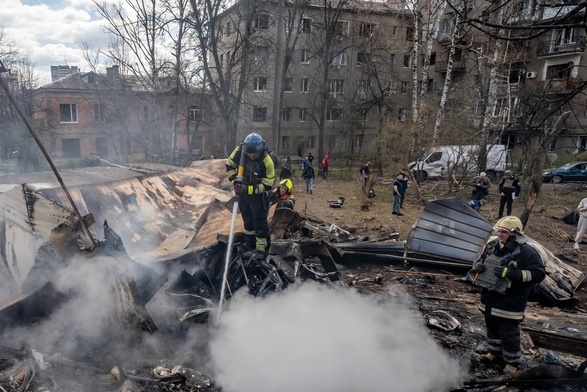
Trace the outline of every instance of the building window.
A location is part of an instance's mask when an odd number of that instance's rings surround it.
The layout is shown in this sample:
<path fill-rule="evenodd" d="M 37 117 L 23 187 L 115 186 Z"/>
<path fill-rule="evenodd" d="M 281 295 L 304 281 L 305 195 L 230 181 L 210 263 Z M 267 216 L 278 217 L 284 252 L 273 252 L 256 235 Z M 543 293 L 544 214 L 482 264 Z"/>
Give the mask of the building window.
<path fill-rule="evenodd" d="M 269 29 L 269 15 L 267 14 L 256 14 L 254 20 L 254 26 L 256 29 L 260 29 L 265 30 Z"/>
<path fill-rule="evenodd" d="M 94 109 L 94 121 L 99 122 L 105 122 L 105 117 L 106 119 L 105 112 L 105 105 L 101 104 L 95 104 L 93 105 Z"/>
<path fill-rule="evenodd" d="M 547 68 L 547 76 L 546 74 L 547 79 L 565 79 L 571 77 L 572 70 L 574 66 L 573 61 L 568 63 L 561 64 L 549 66 Z"/>
<path fill-rule="evenodd" d="M 341 121 L 342 119 L 342 109 L 338 108 L 331 108 L 327 110 L 326 116 L 326 120 L 329 121 Z"/>
<path fill-rule="evenodd" d="M 398 117 L 400 122 L 405 122 L 406 120 L 406 109 L 404 108 L 400 108 L 399 111 L 399 115 Z"/>
<path fill-rule="evenodd" d="M 413 41 L 414 39 L 414 31 L 413 27 L 407 27 L 406 30 L 405 40 L 408 41 Z"/>
<path fill-rule="evenodd" d="M 363 108 L 358 110 L 359 116 L 360 116 L 362 125 L 365 125 L 368 120 L 368 111 L 370 111 L 366 108 Z"/>
<path fill-rule="evenodd" d="M 306 49 L 302 49 L 301 52 L 301 63 L 305 64 L 309 64 L 311 55 L 310 51 Z"/>
<path fill-rule="evenodd" d="M 550 142 L 549 146 L 549 150 L 550 152 L 554 152 L 556 150 L 557 144 L 557 138 L 556 138 Z"/>
<path fill-rule="evenodd" d="M 511 134 L 503 134 L 500 139 L 500 143 L 501 145 L 505 145 L 507 148 L 508 149 L 513 149 L 515 145 L 515 135 Z"/>
<path fill-rule="evenodd" d="M 576 43 L 578 34 L 576 28 L 565 28 L 563 29 L 554 30 L 552 33 L 554 44 L 555 46 L 559 46 L 567 44 L 572 44 Z"/>
<path fill-rule="evenodd" d="M 430 65 L 435 65 L 436 61 L 436 52 L 432 52 L 430 56 Z"/>
<path fill-rule="evenodd" d="M 303 93 L 307 93 L 309 90 L 309 78 L 301 78 L 300 81 L 300 92 Z"/>
<path fill-rule="evenodd" d="M 369 89 L 369 82 L 365 80 L 363 80 L 358 82 L 358 88 L 357 93 L 358 99 L 362 100 L 366 100 L 367 96 L 367 93 Z"/>
<path fill-rule="evenodd" d="M 389 65 L 391 69 L 395 68 L 396 62 L 396 54 L 390 54 L 390 60 Z"/>
<path fill-rule="evenodd" d="M 363 52 L 359 52 L 358 54 L 357 52 L 357 65 L 359 66 L 364 65 L 368 65 L 371 59 L 371 55 L 368 53 Z"/>
<path fill-rule="evenodd" d="M 587 137 L 580 137 L 579 140 L 579 152 L 585 152 L 587 149 Z"/>
<path fill-rule="evenodd" d="M 335 24 L 334 28 L 334 32 L 337 37 L 342 38 L 342 36 L 346 36 L 348 35 L 349 27 L 349 22 L 347 21 L 336 21 Z"/>
<path fill-rule="evenodd" d="M 408 93 L 408 82 L 404 81 L 402 81 L 401 86 L 401 94 L 405 94 L 404 95 Z"/>
<path fill-rule="evenodd" d="M 361 23 L 359 27 L 359 36 L 361 37 L 368 38 L 372 36 L 374 32 L 375 28 L 375 24 L 365 23 Z"/>
<path fill-rule="evenodd" d="M 81 157 L 81 153 L 80 142 L 79 138 L 63 138 L 62 141 L 62 152 L 63 158 L 77 158 Z"/>
<path fill-rule="evenodd" d="M 257 77 L 255 78 L 254 79 L 254 85 L 253 90 L 256 92 L 265 92 L 267 88 L 267 78 L 265 77 Z"/>
<path fill-rule="evenodd" d="M 281 141 L 281 146 L 283 150 L 289 150 L 290 146 L 290 137 L 288 136 L 282 136 Z"/>
<path fill-rule="evenodd" d="M 302 18 L 301 25 L 301 31 L 304 33 L 310 33 L 311 31 L 312 23 L 312 19 L 308 18 Z"/>
<path fill-rule="evenodd" d="M 191 106 L 190 109 L 189 116 L 189 120 L 192 121 L 201 121 L 202 119 L 202 111 L 199 107 L 195 106 Z"/>
<path fill-rule="evenodd" d="M 333 57 L 330 62 L 330 65 L 336 67 L 342 65 L 347 65 L 347 57 L 346 53 L 342 52 L 344 53 L 340 53 Z"/>
<path fill-rule="evenodd" d="M 78 121 L 77 112 L 77 108 L 76 104 L 60 104 L 60 122 L 63 123 L 77 123 Z"/>
<path fill-rule="evenodd" d="M 434 80 L 432 79 L 428 79 L 427 83 L 427 87 L 426 91 L 429 92 L 433 92 L 434 90 Z"/>
<path fill-rule="evenodd" d="M 292 92 L 293 90 L 293 78 L 289 77 L 287 78 L 285 78 L 283 88 L 284 92 Z"/>
<path fill-rule="evenodd" d="M 301 108 L 303 109 L 299 109 L 299 121 L 302 122 L 306 122 L 307 120 L 307 109 L 305 108 Z"/>
<path fill-rule="evenodd" d="M 315 136 L 310 136 L 308 140 L 308 144 L 307 147 L 309 148 L 313 148 L 317 147 L 315 145 L 315 140 L 316 140 Z"/>
<path fill-rule="evenodd" d="M 397 81 L 395 80 L 390 80 L 389 85 L 389 94 L 396 94 L 397 92 Z"/>
<path fill-rule="evenodd" d="M 403 67 L 410 67 L 411 61 L 411 55 L 409 54 L 404 54 L 403 61 Z"/>
<path fill-rule="evenodd" d="M 292 109 L 291 107 L 284 107 L 282 111 L 282 121 L 286 122 L 290 122 L 291 121 Z"/>
<path fill-rule="evenodd" d="M 231 22 L 227 22 L 226 25 L 226 30 L 225 28 L 226 34 L 227 37 L 231 35 L 232 31 L 232 27 Z"/>
<path fill-rule="evenodd" d="M 255 122 L 265 122 L 267 118 L 267 110 L 269 110 L 265 107 L 257 107 L 253 108 L 253 117 L 252 121 Z"/>
<path fill-rule="evenodd" d="M 108 156 L 108 149 L 107 138 L 105 137 L 100 137 L 96 138 L 96 154 L 103 157 Z"/>
<path fill-rule="evenodd" d="M 458 62 L 460 62 L 462 59 L 462 50 L 460 48 L 456 48 L 453 57 L 453 61 Z"/>
<path fill-rule="evenodd" d="M 344 79 L 331 79 L 329 85 L 329 93 L 334 96 L 338 94 L 343 94 L 344 90 Z"/>

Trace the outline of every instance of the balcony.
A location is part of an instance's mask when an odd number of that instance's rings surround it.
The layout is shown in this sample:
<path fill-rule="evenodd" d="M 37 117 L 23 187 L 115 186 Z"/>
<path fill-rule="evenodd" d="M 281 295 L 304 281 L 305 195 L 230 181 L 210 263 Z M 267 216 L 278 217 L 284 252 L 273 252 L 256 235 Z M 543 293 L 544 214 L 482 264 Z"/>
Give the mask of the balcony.
<path fill-rule="evenodd" d="M 584 52 L 586 43 L 585 37 L 580 37 L 577 42 L 569 43 L 561 43 L 558 41 L 551 41 L 539 43 L 537 51 L 537 56 L 546 56 L 563 54 L 574 53 L 580 53 Z"/>
<path fill-rule="evenodd" d="M 463 59 L 459 61 L 453 61 L 452 70 L 454 72 L 462 72 L 466 71 L 466 61 Z M 443 61 L 437 61 L 437 62 L 434 67 L 435 71 L 438 72 L 446 72 L 448 67 L 447 63 Z"/>

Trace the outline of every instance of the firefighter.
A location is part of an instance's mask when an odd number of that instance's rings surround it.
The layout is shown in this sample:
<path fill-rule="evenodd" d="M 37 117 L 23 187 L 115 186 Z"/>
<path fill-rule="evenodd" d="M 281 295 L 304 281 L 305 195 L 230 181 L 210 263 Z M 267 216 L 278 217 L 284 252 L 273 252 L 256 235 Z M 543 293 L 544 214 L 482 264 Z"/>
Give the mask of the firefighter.
<path fill-rule="evenodd" d="M 528 300 L 535 284 L 540 283 L 545 277 L 545 269 L 539 254 L 531 245 L 527 244 L 528 239 L 523 233 L 523 227 L 520 219 L 514 216 L 506 216 L 499 220 L 494 227 L 497 232 L 497 239 L 489 242 L 473 267 L 473 272 L 493 274 L 495 286 L 483 286 L 479 308 L 484 313 L 486 328 L 488 353 L 480 359 L 483 363 L 490 364 L 503 360 L 506 364 L 502 371 L 506 373 L 515 373 L 522 359 L 519 324 L 523 321 Z M 490 265 L 493 271 L 485 271 Z"/>
<path fill-rule="evenodd" d="M 282 207 L 289 208 L 293 209 L 295 204 L 295 200 L 294 196 L 292 192 L 293 186 L 291 179 L 283 179 L 278 186 L 272 190 L 272 203 L 277 203 L 277 207 Z"/>
<path fill-rule="evenodd" d="M 262 137 L 256 133 L 251 133 L 246 137 L 241 145 L 237 146 L 226 161 L 226 169 L 228 176 L 234 187 L 235 194 L 239 196 L 239 205 L 244 225 L 245 242 L 244 251 L 260 259 L 264 259 L 268 255 L 270 246 L 270 232 L 268 222 L 268 213 L 269 199 L 268 192 L 272 187 L 275 177 L 275 171 L 272 158 L 268 155 L 266 144 Z M 237 177 L 237 169 L 243 153 L 245 154 L 244 163 L 244 173 L 242 177 Z"/>

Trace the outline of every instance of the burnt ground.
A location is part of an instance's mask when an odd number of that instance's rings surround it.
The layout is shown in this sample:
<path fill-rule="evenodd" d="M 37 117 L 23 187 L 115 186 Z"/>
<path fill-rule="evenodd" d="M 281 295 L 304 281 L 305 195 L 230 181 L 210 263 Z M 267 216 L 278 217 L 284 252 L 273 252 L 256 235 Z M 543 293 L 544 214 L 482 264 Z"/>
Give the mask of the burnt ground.
<path fill-rule="evenodd" d="M 485 334 L 483 318 L 477 308 L 480 290 L 465 282 L 463 272 L 406 265 L 377 264 L 363 261 L 339 266 L 346 284 L 362 293 L 375 296 L 393 291 L 406 293 L 411 297 L 413 310 L 421 314 L 423 323 L 429 323 L 435 311 L 446 311 L 461 323 L 461 328 L 449 331 L 430 326 L 429 331 L 443 349 L 469 370 L 470 376 L 481 380 L 499 376 L 500 367 L 487 367 L 479 363 L 477 357 L 484 348 Z M 377 197 L 370 199 L 363 198 L 359 181 L 352 175 L 344 177 L 334 175 L 328 180 L 316 179 L 313 194 L 305 193 L 305 188 L 300 180 L 295 181 L 296 211 L 313 216 L 348 230 L 357 236 L 370 237 L 383 233 L 397 232 L 401 241 L 407 238 L 412 226 L 419 218 L 427 201 L 456 195 L 466 201 L 470 191 L 469 187 L 448 191 L 445 183 L 429 181 L 422 183 L 418 193 L 413 185 L 408 191 L 402 217 L 391 215 L 391 178 L 378 178 L 374 188 Z M 130 384 L 124 387 L 115 372 L 96 376 L 96 370 L 62 362 L 49 373 L 38 375 L 30 390 L 153 391 L 217 391 L 221 390 L 197 373 L 201 366 L 196 363 L 183 362 L 183 381 L 175 383 L 154 379 L 153 368 L 159 364 L 170 369 L 178 363 L 170 363 L 147 361 L 144 366 L 126 372 L 122 377 Z M 584 186 L 575 184 L 544 185 L 525 233 L 538 241 L 568 264 L 582 271 L 587 271 L 587 243 L 583 253 L 572 251 L 572 241 L 576 227 L 565 224 L 561 218 L 576 206 L 586 193 Z M 562 335 L 587 337 L 587 284 L 583 283 L 576 293 L 577 300 L 563 307 L 555 307 L 537 302 L 529 303 L 524 326 L 553 331 Z M 533 344 L 527 333 L 523 333 L 524 365 L 522 369 L 544 364 L 544 359 L 550 351 Z M 498 202 L 495 184 L 489 197 L 490 203 L 480 211 L 491 223 L 496 221 Z M 586 359 L 563 351 L 552 350 L 552 354 L 572 368 L 576 368 Z M 22 380 L 7 378 L 0 368 L 0 379 L 9 383 L 0 382 L 2 390 L 22 390 Z M 345 203 L 341 209 L 330 208 L 328 201 L 339 199 L 339 195 L 345 197 Z M 555 391 L 581 391 L 580 387 L 563 386 L 559 388 L 540 389 Z M 91 386 L 82 385 L 83 372 L 91 373 Z M 514 214 L 521 212 L 521 201 L 514 202 Z M 19 357 L 16 353 L 0 353 L 0 356 Z M 493 387 L 489 389 L 467 389 L 479 391 L 497 390 Z M 15 376 L 27 377 L 24 370 Z M 47 389 L 38 389 L 39 384 Z M 512 388 L 499 390 L 520 390 Z"/>
<path fill-rule="evenodd" d="M 362 262 L 344 267 L 343 273 L 348 283 L 364 293 L 373 293 L 386 290 L 389 284 L 398 285 L 414 298 L 417 307 L 425 320 L 433 310 L 446 310 L 463 324 L 461 330 L 450 332 L 430 328 L 438 343 L 470 369 L 472 375 L 479 378 L 493 377 L 499 374 L 499 369 L 482 367 L 475 359 L 475 352 L 483 351 L 485 335 L 483 318 L 477 308 L 480 290 L 463 281 L 463 273 L 436 269 L 425 269 L 407 265 L 383 265 Z M 392 215 L 391 178 L 380 177 L 375 182 L 375 198 L 367 199 L 362 195 L 360 182 L 352 176 L 338 179 L 335 174 L 329 180 L 316 179 L 313 194 L 305 194 L 305 186 L 300 182 L 296 183 L 297 211 L 324 219 L 361 236 L 374 236 L 381 232 L 398 232 L 401 240 L 406 240 L 412 226 L 420 217 L 426 201 L 456 196 L 467 202 L 471 188 L 467 186 L 449 192 L 446 184 L 438 181 L 424 181 L 417 193 L 415 184 L 408 189 L 402 217 Z M 587 244 L 583 245 L 585 252 L 576 252 L 571 248 L 576 228 L 563 222 L 562 218 L 577 205 L 586 194 L 587 187 L 579 184 L 544 184 L 525 231 L 526 234 L 539 242 L 569 265 L 587 273 Z M 584 340 L 587 336 L 587 285 L 585 281 L 576 292 L 577 300 L 562 307 L 556 307 L 532 301 L 528 307 L 524 327 L 543 328 L 563 334 L 565 330 L 580 331 Z M 527 334 L 523 333 L 523 343 L 525 362 L 523 368 L 543 364 L 543 359 L 548 350 L 534 346 Z M 492 223 L 496 223 L 499 206 L 496 183 L 490 189 L 489 202 L 479 212 Z M 576 368 L 586 359 L 562 352 L 552 351 L 556 356 Z M 330 208 L 328 201 L 335 200 L 340 196 L 345 197 L 345 203 L 341 209 Z M 519 215 L 523 207 L 522 202 L 518 198 L 514 203 L 513 215 Z"/>

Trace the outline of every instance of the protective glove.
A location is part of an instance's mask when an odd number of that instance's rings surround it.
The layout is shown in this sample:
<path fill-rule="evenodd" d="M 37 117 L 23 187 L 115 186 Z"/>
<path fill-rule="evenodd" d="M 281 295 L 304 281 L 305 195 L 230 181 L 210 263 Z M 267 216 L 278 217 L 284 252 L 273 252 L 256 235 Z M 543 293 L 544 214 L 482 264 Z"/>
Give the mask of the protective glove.
<path fill-rule="evenodd" d="M 235 194 L 237 195 L 241 193 L 244 187 L 244 184 L 240 182 L 234 182 L 233 185 L 233 189 Z"/>
<path fill-rule="evenodd" d="M 483 273 L 486 269 L 486 265 L 483 263 L 480 262 L 473 266 L 473 270 L 479 273 Z"/>
<path fill-rule="evenodd" d="M 507 266 L 496 266 L 494 269 L 494 274 L 499 278 L 503 278 L 518 282 L 518 281 L 522 281 L 522 270 L 513 265 Z"/>

